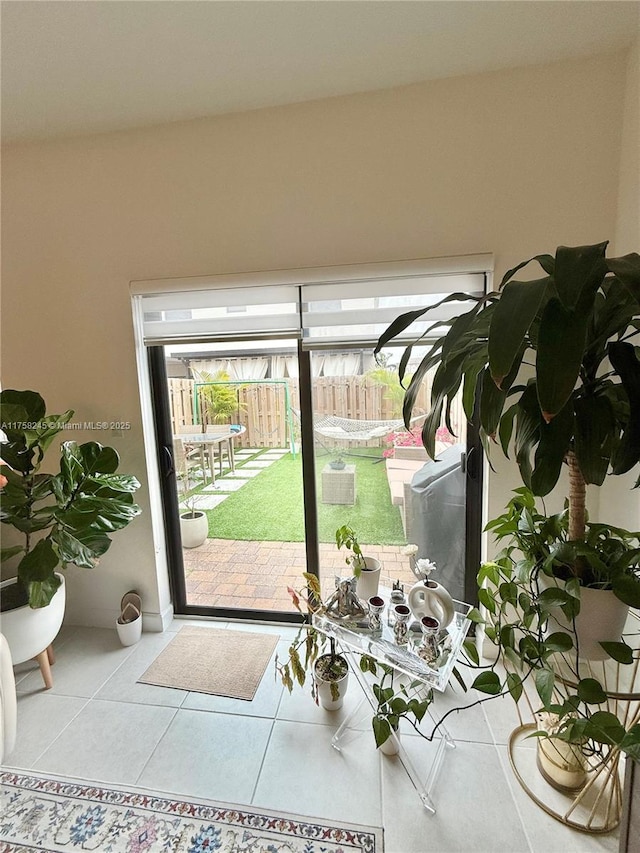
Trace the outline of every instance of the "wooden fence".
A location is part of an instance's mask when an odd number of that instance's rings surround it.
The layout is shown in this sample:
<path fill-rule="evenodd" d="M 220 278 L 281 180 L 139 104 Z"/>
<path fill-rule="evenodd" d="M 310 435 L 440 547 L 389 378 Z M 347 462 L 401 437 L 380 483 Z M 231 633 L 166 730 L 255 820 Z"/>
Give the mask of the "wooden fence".
<path fill-rule="evenodd" d="M 231 421 L 245 426 L 246 431 L 235 441 L 238 447 L 285 447 L 289 445 L 290 433 L 287 423 L 287 390 L 292 411 L 291 423 L 294 440 L 299 441 L 299 384 L 297 379 L 272 381 L 264 380 L 258 383 L 243 383 L 236 386 L 238 409 Z M 313 383 L 314 415 L 332 415 L 355 420 L 399 420 L 401 416 L 388 396 L 384 386 L 367 376 L 316 377 Z M 197 410 L 194 406 L 194 379 L 168 379 L 173 432 L 178 432 L 177 427 L 195 424 L 206 426 L 209 422 L 206 406 L 199 399 Z M 459 402 L 452 410 L 452 421 L 458 435 L 463 438 L 465 418 Z M 416 401 L 415 414 L 426 412 L 428 387 L 424 383 Z M 360 443 L 361 446 L 386 446 L 383 438 Z M 323 444 L 328 447 L 346 443 L 323 440 Z"/>

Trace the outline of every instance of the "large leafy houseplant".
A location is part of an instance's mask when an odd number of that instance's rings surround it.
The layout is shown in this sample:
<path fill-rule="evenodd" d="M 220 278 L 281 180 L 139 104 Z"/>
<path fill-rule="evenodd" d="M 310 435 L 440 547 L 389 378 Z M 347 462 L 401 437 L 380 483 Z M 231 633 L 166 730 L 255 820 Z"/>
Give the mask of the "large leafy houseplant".
<path fill-rule="evenodd" d="M 423 443 L 432 459 L 442 417 L 451 431 L 451 405 L 461 389 L 466 418 L 478 424 L 486 450 L 497 445 L 508 458 L 513 451 L 525 488 L 490 528 L 509 543 L 493 562 L 482 566 L 478 575 L 480 600 L 488 615 L 487 634 L 511 669 L 502 681 L 493 668 L 475 678 L 474 687 L 489 694 L 508 692 L 518 701 L 526 676 L 533 675 L 542 709 L 559 717 L 555 735 L 581 743 L 587 738 L 637 755 L 640 745 L 640 726 L 635 718 L 622 721 L 602 707 L 605 687 L 581 668 L 572 633 L 544 631 L 551 609 L 560 607 L 569 621 L 579 613 L 581 589 L 587 586 L 610 590 L 627 605 L 640 607 L 638 535 L 607 524 L 589 523 L 585 505 L 586 484 L 602 485 L 607 474 L 618 475 L 632 471 L 640 459 L 640 357 L 634 342 L 640 329 L 640 255 L 607 258 L 605 243 L 578 247 L 558 247 L 554 255 L 542 254 L 521 263 L 506 273 L 498 290 L 474 301 L 473 307 L 450 321 L 435 320 L 404 349 L 398 373 L 402 382 L 415 345 L 429 346 L 407 386 L 402 412 L 408 428 L 419 388 L 429 371 L 434 370 L 430 408 L 422 431 Z M 547 496 L 557 484 L 564 464 L 568 467 L 569 482 L 565 513 L 550 518 L 536 512 L 534 496 Z M 376 352 L 400 335 L 437 305 L 404 313 L 379 337 Z M 622 664 L 635 664 L 639 652 L 623 642 L 607 644 L 606 653 Z M 575 689 L 563 698 L 556 675 L 558 655 L 572 668 Z M 516 274 L 533 261 L 541 268 L 540 278 L 521 281 Z M 451 294 L 440 303 L 470 302 L 467 294 Z M 542 588 L 543 574 L 553 579 L 553 588 Z M 447 332 L 433 340 L 434 328 L 448 326 Z"/>
<path fill-rule="evenodd" d="M 55 572 L 70 563 L 92 569 L 111 545 L 110 534 L 128 525 L 142 510 L 134 503 L 133 494 L 141 485 L 134 476 L 116 474 L 120 458 L 115 450 L 95 442 L 78 444 L 74 441 L 64 441 L 60 447 L 60 471 L 54 475 L 41 470 L 46 452 L 74 415 L 72 409 L 60 415 L 47 415 L 44 401 L 38 393 L 30 391 L 5 390 L 0 393 L 0 419 L 5 438 L 0 446 L 1 472 L 6 482 L 0 494 L 0 522 L 17 530 L 22 542 L 2 550 L 2 562 L 20 556 L 17 568 L 17 583 L 7 589 L 15 589 L 17 600 L 11 600 L 8 591 L 2 604 L 13 607 L 28 603 L 33 609 L 47 606 L 61 583 Z"/>

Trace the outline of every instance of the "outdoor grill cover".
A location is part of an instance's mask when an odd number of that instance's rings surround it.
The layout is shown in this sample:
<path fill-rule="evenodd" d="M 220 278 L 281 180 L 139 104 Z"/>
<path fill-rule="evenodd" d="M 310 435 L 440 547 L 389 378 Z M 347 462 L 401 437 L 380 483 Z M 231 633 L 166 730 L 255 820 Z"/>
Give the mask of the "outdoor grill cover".
<path fill-rule="evenodd" d="M 454 599 L 464 601 L 465 551 L 465 474 L 462 469 L 463 445 L 457 444 L 442 452 L 437 460 L 429 460 L 413 477 L 411 483 L 412 511 L 412 541 L 419 546 L 418 558 L 428 558 L 438 566 L 433 578 L 445 587 Z"/>

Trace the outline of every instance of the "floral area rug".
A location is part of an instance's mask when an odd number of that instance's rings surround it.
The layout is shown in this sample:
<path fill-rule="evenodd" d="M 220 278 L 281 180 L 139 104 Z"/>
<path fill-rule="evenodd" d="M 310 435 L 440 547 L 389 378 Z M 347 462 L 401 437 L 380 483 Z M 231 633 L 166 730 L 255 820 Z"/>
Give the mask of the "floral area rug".
<path fill-rule="evenodd" d="M 19 772 L 2 771 L 0 775 L 2 806 L 0 813 L 0 853 L 35 851 L 39 853 L 59 853 L 63 851 L 96 851 L 100 853 L 383 853 L 382 830 L 360 826 L 341 824 L 247 807 L 203 801 L 188 801 L 143 790 L 133 791 L 76 781 L 50 778 Z"/>

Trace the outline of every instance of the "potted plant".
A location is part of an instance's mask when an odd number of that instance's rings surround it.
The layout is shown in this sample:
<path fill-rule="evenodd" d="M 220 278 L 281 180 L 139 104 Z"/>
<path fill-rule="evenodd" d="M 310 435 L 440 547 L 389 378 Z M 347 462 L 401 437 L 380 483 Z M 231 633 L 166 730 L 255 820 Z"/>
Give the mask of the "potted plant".
<path fill-rule="evenodd" d="M 345 561 L 351 568 L 353 574 L 357 579 L 356 591 L 358 596 L 365 601 L 377 594 L 381 570 L 381 562 L 375 558 L 363 555 L 356 532 L 348 525 L 343 525 L 336 530 L 336 545 L 338 549 L 344 547 L 350 551 Z"/>
<path fill-rule="evenodd" d="M 479 597 L 488 615 L 487 633 L 510 670 L 502 679 L 494 670 L 480 674 L 473 686 L 491 695 L 507 691 L 519 700 L 526 675 L 533 675 L 541 710 L 559 716 L 553 736 L 578 744 L 588 740 L 595 752 L 605 746 L 637 755 L 640 732 L 633 719 L 617 718 L 615 702 L 600 708 L 607 697 L 607 687 L 581 662 L 575 616 L 584 612 L 588 591 L 598 596 L 606 590 L 624 606 L 640 607 L 637 535 L 611 525 L 590 523 L 586 514 L 586 484 L 601 486 L 607 476 L 629 473 L 640 460 L 640 359 L 632 341 L 637 337 L 640 308 L 640 256 L 635 253 L 618 258 L 606 258 L 606 243 L 577 247 L 558 247 L 554 255 L 544 254 L 521 263 L 506 273 L 498 291 L 477 300 L 471 309 L 449 321 L 437 320 L 411 347 L 437 326 L 448 325 L 447 333 L 433 341 L 407 386 L 403 411 L 407 428 L 420 385 L 428 371 L 435 368 L 430 409 L 421 434 L 429 456 L 435 457 L 436 434 L 443 416 L 448 425 L 452 402 L 461 387 L 466 418 L 479 424 L 484 447 L 497 446 L 507 456 L 513 451 L 527 493 L 489 526 L 510 544 L 494 562 L 479 569 Z M 565 514 L 561 518 L 535 515 L 529 501 L 552 492 L 564 466 L 570 475 Z M 594 638 L 606 655 L 623 664 L 631 664 L 639 652 L 605 631 Z M 437 306 L 403 313 L 379 338 L 376 352 L 411 326 L 413 322 Z M 566 702 L 560 698 L 559 657 L 573 654 L 573 692 Z M 518 281 L 516 274 L 534 260 L 543 273 L 534 281 Z M 549 616 L 559 607 L 568 621 L 567 629 L 547 630 Z M 601 628 L 602 605 L 598 603 L 588 622 Z M 469 301 L 467 294 L 450 294 L 442 302 Z M 530 551 L 521 534 L 531 530 L 535 540 Z M 410 354 L 410 347 L 400 362 L 400 379 Z M 523 562 L 517 552 L 525 545 Z"/>
<path fill-rule="evenodd" d="M 417 733 L 425 737 L 418 727 L 432 702 L 433 691 L 428 689 L 426 697 L 420 698 L 415 693 L 422 684 L 413 680 L 408 686 L 401 682 L 399 689 L 395 688 L 394 681 L 398 676 L 394 669 L 386 664 L 380 663 L 368 655 L 363 654 L 360 659 L 360 668 L 364 673 L 369 672 L 376 676 L 380 670 L 382 674 L 379 682 L 373 684 L 372 689 L 377 702 L 376 711 L 371 721 L 377 749 L 388 755 L 395 755 L 399 750 L 400 720 L 405 719 L 411 724 Z"/>
<path fill-rule="evenodd" d="M 342 470 L 346 467 L 346 463 L 342 454 L 339 449 L 335 449 L 332 453 L 331 458 L 329 462 L 329 466 L 334 470 Z"/>
<path fill-rule="evenodd" d="M 288 659 L 282 664 L 276 655 L 276 672 L 280 675 L 283 685 L 291 692 L 295 682 L 303 687 L 306 681 L 306 672 L 311 666 L 313 675 L 311 692 L 315 702 L 320 704 L 325 710 L 336 710 L 342 707 L 348 684 L 348 664 L 346 658 L 337 652 L 335 638 L 329 638 L 329 652 L 320 654 L 322 644 L 325 638 L 320 636 L 312 625 L 305 624 L 290 647 Z M 307 587 L 298 591 L 288 586 L 295 607 L 302 613 L 301 600 L 306 606 L 306 616 L 323 610 L 319 580 L 314 574 L 304 572 Z M 300 656 L 302 650 L 304 654 L 304 659 Z"/>
<path fill-rule="evenodd" d="M 206 513 L 200 510 L 196 509 L 195 503 L 196 495 L 191 495 L 183 499 L 186 509 L 180 512 L 180 521 L 181 541 L 183 548 L 192 548 L 201 546 L 207 540 L 209 527 Z"/>
<path fill-rule="evenodd" d="M 3 487 L 0 494 L 0 522 L 14 529 L 21 542 L 2 549 L 2 562 L 18 557 L 17 576 L 2 583 L 3 632 L 8 639 L 14 664 L 38 655 L 44 675 L 48 667 L 45 652 L 60 628 L 64 612 L 64 578 L 60 570 L 70 563 L 93 569 L 111 545 L 110 534 L 127 526 L 142 510 L 133 502 L 133 493 L 140 487 L 136 477 L 118 474 L 119 457 L 115 449 L 92 442 L 79 445 L 74 441 L 64 441 L 60 448 L 60 470 L 56 475 L 41 472 L 45 453 L 73 416 L 72 409 L 61 415 L 47 415 L 45 401 L 34 391 L 5 390 L 0 393 L 0 421 L 4 436 L 1 447 Z"/>

